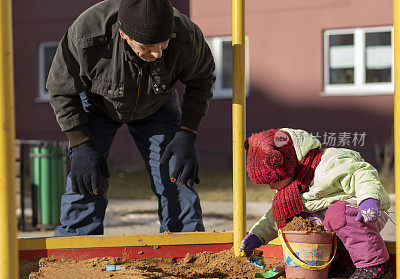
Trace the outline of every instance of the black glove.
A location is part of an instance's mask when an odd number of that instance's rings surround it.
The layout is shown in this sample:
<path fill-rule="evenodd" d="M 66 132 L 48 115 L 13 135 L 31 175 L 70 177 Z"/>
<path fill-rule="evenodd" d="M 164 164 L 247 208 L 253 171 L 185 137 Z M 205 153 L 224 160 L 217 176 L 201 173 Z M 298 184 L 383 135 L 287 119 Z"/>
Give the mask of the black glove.
<path fill-rule="evenodd" d="M 171 141 L 167 146 L 160 160 L 161 164 L 165 163 L 169 161 L 173 155 L 177 158 L 171 174 L 171 182 L 176 182 L 179 178 L 178 182 L 183 185 L 190 187 L 192 187 L 195 183 L 199 184 L 200 182 L 198 175 L 199 165 L 196 150 L 194 144 L 196 137 L 196 133 L 184 129 L 182 129 L 177 131 L 174 137 Z"/>
<path fill-rule="evenodd" d="M 100 179 L 100 175 L 106 178 L 110 177 L 106 160 L 100 152 L 96 150 L 91 141 L 89 141 L 76 146 L 72 147 L 69 152 L 71 159 L 71 170 L 70 174 L 72 187 L 72 191 L 81 195 L 98 194 L 99 192 L 98 184 Z"/>

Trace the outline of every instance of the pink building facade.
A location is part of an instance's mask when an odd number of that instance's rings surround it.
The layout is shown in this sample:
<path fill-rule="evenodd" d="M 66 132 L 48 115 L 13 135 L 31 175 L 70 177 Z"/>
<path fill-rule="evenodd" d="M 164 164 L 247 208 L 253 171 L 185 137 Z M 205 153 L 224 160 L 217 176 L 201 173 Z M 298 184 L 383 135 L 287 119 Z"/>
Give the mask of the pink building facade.
<path fill-rule="evenodd" d="M 252 0 L 246 2 L 245 32 L 248 46 L 247 67 L 248 72 L 247 123 L 247 135 L 265 129 L 283 127 L 297 128 L 307 130 L 318 136 L 325 147 L 342 147 L 356 149 L 369 161 L 375 162 L 375 146 L 382 146 L 389 140 L 393 123 L 393 92 L 392 1 L 388 0 L 374 1 L 323 0 L 319 1 L 309 0 L 287 1 Z M 222 97 L 212 102 L 207 118 L 203 122 L 198 144 L 201 159 L 219 166 L 231 165 L 231 134 L 232 130 L 231 99 Z M 211 37 L 214 42 L 219 40 L 230 39 L 232 27 L 231 0 L 191 0 L 190 5 L 191 19 L 200 26 L 206 37 Z M 221 56 L 220 47 L 216 49 L 216 61 Z M 227 74 L 223 71 L 216 76 L 223 79 Z"/>
<path fill-rule="evenodd" d="M 269 128 L 288 127 L 306 129 L 319 137 L 326 147 L 343 147 L 357 149 L 367 160 L 374 161 L 375 145 L 382 145 L 389 139 L 393 123 L 393 104 L 392 1 L 386 0 L 319 0 L 278 1 L 264 0 L 246 1 L 247 87 L 247 134 Z M 56 122 L 52 109 L 47 100 L 43 86 L 54 47 L 76 17 L 85 9 L 99 1 L 43 1 L 37 2 L 18 0 L 13 3 L 15 91 L 16 105 L 16 130 L 18 139 L 66 139 Z M 231 0 L 177 0 L 172 2 L 178 9 L 188 15 L 199 25 L 213 50 L 217 67 L 216 73 L 215 98 L 211 102 L 208 114 L 202 122 L 196 143 L 201 167 L 212 168 L 229 168 L 232 164 L 232 122 L 231 109 L 232 105 L 231 28 Z M 117 135 L 110 156 L 110 166 L 117 168 L 143 168 L 143 163 L 125 127 Z"/>

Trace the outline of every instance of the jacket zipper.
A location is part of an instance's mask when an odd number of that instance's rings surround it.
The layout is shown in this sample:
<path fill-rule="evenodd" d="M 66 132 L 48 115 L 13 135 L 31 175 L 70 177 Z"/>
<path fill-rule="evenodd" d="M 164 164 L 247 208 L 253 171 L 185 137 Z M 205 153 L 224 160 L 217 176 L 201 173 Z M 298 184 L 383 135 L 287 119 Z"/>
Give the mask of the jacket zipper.
<path fill-rule="evenodd" d="M 141 80 L 143 72 L 141 67 L 140 69 L 139 67 L 138 80 L 138 92 L 136 101 L 134 109 L 134 112 L 133 112 L 135 116 L 135 114 L 138 102 L 139 96 L 140 96 L 140 92 Z"/>
<path fill-rule="evenodd" d="M 138 102 L 140 94 L 141 79 L 142 77 L 143 72 L 142 68 L 137 69 L 139 70 L 138 75 L 138 88 L 136 102 L 134 107 L 133 114 L 131 118 L 131 120 L 133 120 L 135 116 L 135 112 L 136 112 Z"/>

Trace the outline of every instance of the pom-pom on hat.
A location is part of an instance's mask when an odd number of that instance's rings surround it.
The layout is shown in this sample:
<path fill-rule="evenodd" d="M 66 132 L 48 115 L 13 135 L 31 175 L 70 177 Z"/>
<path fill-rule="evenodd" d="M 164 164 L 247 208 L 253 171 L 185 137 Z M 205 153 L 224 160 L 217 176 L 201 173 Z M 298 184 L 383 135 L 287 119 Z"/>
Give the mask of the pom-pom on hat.
<path fill-rule="evenodd" d="M 170 0 L 121 0 L 118 13 L 119 23 L 120 29 L 131 39 L 143 44 L 157 44 L 168 40 L 171 36 L 173 31 L 174 23 L 173 9 Z"/>
<path fill-rule="evenodd" d="M 296 168 L 298 164 L 296 154 L 291 137 L 287 132 L 276 129 L 272 129 L 260 132 L 252 135 L 252 136 L 245 140 L 244 145 L 247 152 L 247 162 L 246 166 L 248 174 L 253 183 L 258 184 L 268 184 L 278 182 L 284 179 L 294 176 Z"/>

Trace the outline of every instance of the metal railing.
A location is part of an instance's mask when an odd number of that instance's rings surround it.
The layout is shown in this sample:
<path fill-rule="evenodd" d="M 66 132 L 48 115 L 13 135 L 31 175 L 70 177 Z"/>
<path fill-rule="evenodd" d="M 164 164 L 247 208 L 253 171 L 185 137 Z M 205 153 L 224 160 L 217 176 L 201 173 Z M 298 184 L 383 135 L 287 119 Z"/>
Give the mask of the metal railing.
<path fill-rule="evenodd" d="M 68 171 L 67 149 L 68 141 L 25 140 L 16 140 L 17 149 L 16 160 L 19 164 L 17 172 L 19 180 L 19 189 L 20 193 L 19 198 L 20 209 L 19 222 L 19 230 L 23 231 L 27 230 L 26 213 L 26 189 L 30 184 L 32 217 L 31 222 L 32 228 L 47 229 L 52 229 L 59 224 L 60 212 L 60 203 L 61 197 L 64 192 L 64 187 Z"/>

